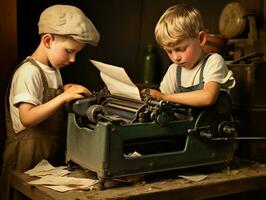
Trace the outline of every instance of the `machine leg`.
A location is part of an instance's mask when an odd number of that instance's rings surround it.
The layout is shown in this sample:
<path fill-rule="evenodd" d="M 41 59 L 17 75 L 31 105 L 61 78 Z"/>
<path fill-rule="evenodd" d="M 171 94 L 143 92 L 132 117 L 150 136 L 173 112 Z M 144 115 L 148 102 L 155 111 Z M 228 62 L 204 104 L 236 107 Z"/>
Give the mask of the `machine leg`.
<path fill-rule="evenodd" d="M 69 171 L 73 171 L 73 163 L 70 159 L 70 161 L 67 161 L 67 170 Z"/>
<path fill-rule="evenodd" d="M 98 190 L 104 190 L 105 188 L 105 179 L 101 178 L 99 178 L 99 182 L 96 187 L 97 187 Z"/>

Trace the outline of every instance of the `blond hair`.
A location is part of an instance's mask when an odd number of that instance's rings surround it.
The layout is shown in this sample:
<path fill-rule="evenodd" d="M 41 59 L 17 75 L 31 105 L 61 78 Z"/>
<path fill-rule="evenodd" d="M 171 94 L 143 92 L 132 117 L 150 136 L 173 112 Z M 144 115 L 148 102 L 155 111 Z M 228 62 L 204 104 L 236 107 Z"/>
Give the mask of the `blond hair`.
<path fill-rule="evenodd" d="M 178 4 L 167 9 L 164 13 L 160 18 L 156 25 L 155 30 L 155 34 L 156 40 L 160 46 L 164 47 L 169 46 L 173 46 L 182 40 L 186 38 L 194 38 L 198 36 L 199 32 L 203 30 L 203 20 L 200 12 L 196 9 L 187 5 L 182 4 Z"/>

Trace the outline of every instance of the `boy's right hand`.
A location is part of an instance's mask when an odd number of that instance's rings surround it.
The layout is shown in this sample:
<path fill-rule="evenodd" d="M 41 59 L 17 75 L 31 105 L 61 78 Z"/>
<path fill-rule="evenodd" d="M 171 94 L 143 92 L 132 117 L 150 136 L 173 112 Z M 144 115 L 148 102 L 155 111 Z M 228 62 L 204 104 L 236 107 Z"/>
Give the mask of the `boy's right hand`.
<path fill-rule="evenodd" d="M 155 89 L 143 89 L 139 92 L 142 94 L 145 94 L 150 96 L 155 99 L 160 100 L 158 99 L 162 99 L 162 95 L 164 95 L 159 91 Z"/>
<path fill-rule="evenodd" d="M 64 101 L 66 103 L 68 103 L 72 101 L 77 99 L 81 99 L 85 97 L 90 96 L 92 93 L 85 87 L 81 85 L 75 84 L 68 84 L 64 86 L 64 92 L 60 95 L 63 95 Z"/>

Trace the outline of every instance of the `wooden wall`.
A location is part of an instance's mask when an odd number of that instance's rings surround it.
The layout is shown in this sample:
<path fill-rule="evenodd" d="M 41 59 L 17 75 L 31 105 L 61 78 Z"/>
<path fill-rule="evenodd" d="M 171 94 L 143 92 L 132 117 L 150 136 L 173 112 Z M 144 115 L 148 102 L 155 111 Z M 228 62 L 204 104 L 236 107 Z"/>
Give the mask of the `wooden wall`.
<path fill-rule="evenodd" d="M 1 59 L 0 66 L 0 154 L 1 156 L 4 147 L 5 135 L 5 128 L 4 105 L 4 97 L 7 85 L 8 79 L 12 70 L 12 67 L 16 65 L 17 61 L 17 31 L 16 33 L 17 27 L 17 13 L 16 0 L 0 0 L 0 11 L 1 15 L 0 20 L 0 36 L 1 40 L 0 45 L 0 61 Z M 0 158 L 0 163 L 1 165 L 2 156 Z"/>

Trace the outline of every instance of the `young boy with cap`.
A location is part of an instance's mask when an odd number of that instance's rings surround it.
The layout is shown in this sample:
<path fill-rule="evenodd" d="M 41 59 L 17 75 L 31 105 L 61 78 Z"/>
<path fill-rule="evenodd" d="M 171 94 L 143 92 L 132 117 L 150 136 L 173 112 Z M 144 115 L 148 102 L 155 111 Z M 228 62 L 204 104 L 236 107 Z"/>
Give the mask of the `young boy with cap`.
<path fill-rule="evenodd" d="M 9 86 L 6 98 L 6 114 L 7 140 L 4 154 L 1 181 L 1 195 L 3 200 L 15 198 L 9 190 L 9 171 L 16 169 L 23 171 L 30 169 L 43 159 L 47 159 L 52 164 L 62 164 L 64 160 L 65 140 L 63 108 L 64 104 L 73 100 L 83 98 L 91 94 L 89 90 L 80 85 L 74 84 L 63 85 L 60 69 L 75 61 L 75 56 L 86 44 L 97 45 L 100 37 L 98 32 L 93 24 L 79 8 L 68 5 L 54 5 L 44 10 L 39 19 L 39 33 L 41 37 L 39 45 L 31 56 L 27 57 L 16 69 Z"/>
<path fill-rule="evenodd" d="M 206 40 L 206 34 L 203 29 L 203 22 L 202 17 L 198 10 L 187 5 L 182 4 L 178 4 L 167 9 L 157 23 L 155 30 L 155 36 L 158 43 L 165 51 L 170 59 L 173 63 L 169 68 L 164 77 L 160 85 L 160 91 L 153 89 L 149 90 L 150 95 L 154 98 L 185 105 L 201 107 L 199 106 L 208 106 L 215 103 L 221 89 L 228 90 L 235 86 L 235 80 L 231 71 L 227 68 L 224 60 L 221 55 L 215 53 L 207 55 L 203 50 Z"/>

